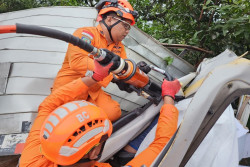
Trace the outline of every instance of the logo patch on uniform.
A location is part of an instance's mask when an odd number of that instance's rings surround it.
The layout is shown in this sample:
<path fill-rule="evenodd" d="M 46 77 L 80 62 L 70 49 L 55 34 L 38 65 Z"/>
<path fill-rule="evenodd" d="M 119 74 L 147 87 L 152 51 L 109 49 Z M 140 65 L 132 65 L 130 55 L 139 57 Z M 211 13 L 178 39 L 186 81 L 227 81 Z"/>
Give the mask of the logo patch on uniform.
<path fill-rule="evenodd" d="M 83 30 L 81 39 L 90 44 L 94 36 L 92 33 L 87 31 Z"/>
<path fill-rule="evenodd" d="M 81 39 L 86 42 L 90 44 L 91 44 L 91 40 L 89 38 L 82 36 L 82 38 Z"/>

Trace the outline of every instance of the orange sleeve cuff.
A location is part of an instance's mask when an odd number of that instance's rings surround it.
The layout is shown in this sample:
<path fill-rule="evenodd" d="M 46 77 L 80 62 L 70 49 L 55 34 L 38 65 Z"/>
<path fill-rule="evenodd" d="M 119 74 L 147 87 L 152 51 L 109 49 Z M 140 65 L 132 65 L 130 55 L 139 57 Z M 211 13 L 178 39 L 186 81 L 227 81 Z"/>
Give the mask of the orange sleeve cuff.
<path fill-rule="evenodd" d="M 87 92 L 89 88 L 89 87 L 85 85 L 85 83 L 81 80 L 83 79 L 79 78 L 77 79 L 66 85 L 66 86 L 70 88 L 71 91 L 72 89 L 72 93 L 77 94 L 82 94 L 82 92 Z"/>
<path fill-rule="evenodd" d="M 161 108 L 161 113 L 162 111 L 166 111 L 170 110 L 174 112 L 178 112 L 178 110 L 174 105 L 170 104 L 163 104 L 163 106 Z"/>
<path fill-rule="evenodd" d="M 63 86 L 62 86 L 56 90 L 50 95 L 53 96 L 59 99 L 64 99 L 64 103 L 69 102 L 75 100 L 76 97 L 84 93 L 88 93 L 87 92 L 89 88 L 89 87 L 85 85 L 81 78 L 77 78 L 79 79 L 74 80 L 71 82 Z"/>

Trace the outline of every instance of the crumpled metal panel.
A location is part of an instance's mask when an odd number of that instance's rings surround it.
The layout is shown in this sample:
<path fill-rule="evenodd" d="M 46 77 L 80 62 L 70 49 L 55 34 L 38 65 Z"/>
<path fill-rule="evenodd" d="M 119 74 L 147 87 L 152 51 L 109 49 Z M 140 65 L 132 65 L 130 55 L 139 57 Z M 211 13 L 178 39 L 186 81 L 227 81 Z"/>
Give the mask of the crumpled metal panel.
<path fill-rule="evenodd" d="M 224 111 L 223 107 L 229 103 L 228 98 L 232 98 L 231 100 L 237 97 L 237 94 L 240 95 L 244 94 L 244 89 L 248 94 L 250 91 L 250 61 L 243 58 L 239 58 L 227 64 L 216 67 L 211 71 L 207 75 L 204 81 L 194 96 L 186 111 L 184 118 L 174 141 L 167 153 L 162 160 L 159 166 L 164 166 L 173 167 L 180 166 L 183 159 L 188 150 L 192 145 L 193 140 L 198 141 L 196 137 L 197 133 L 200 134 L 207 128 L 202 126 L 202 122 L 209 126 L 212 121 L 208 118 L 219 116 L 216 112 Z M 213 150 L 215 151 L 210 155 L 218 155 L 218 150 Z M 225 140 L 221 139 L 221 142 L 225 142 Z M 193 143 L 194 146 L 198 143 Z M 226 139 L 229 136 L 225 136 Z M 227 151 L 232 151 L 228 150 L 224 149 Z M 235 166 L 236 164 L 231 165 Z M 231 97 L 228 95 L 232 95 Z"/>
<path fill-rule="evenodd" d="M 187 97 L 190 96 L 196 92 L 201 85 L 208 73 L 212 71 L 214 68 L 224 64 L 226 64 L 235 60 L 238 58 L 236 54 L 230 50 L 228 49 L 226 50 L 217 56 L 211 59 L 204 59 L 201 63 L 197 69 L 197 76 L 191 83 L 184 93 L 186 98 Z"/>

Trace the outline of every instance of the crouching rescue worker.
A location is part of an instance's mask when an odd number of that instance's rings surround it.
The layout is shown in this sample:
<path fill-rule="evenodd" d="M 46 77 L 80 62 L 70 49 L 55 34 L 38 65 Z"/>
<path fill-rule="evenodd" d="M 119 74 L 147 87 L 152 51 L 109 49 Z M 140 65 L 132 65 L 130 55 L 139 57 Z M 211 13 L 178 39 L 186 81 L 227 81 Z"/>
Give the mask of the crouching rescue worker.
<path fill-rule="evenodd" d="M 105 167 L 111 165 L 104 163 L 100 163 L 96 161 L 100 156 L 105 142 L 112 133 L 112 125 L 103 109 L 87 101 L 83 100 L 74 101 L 79 95 L 87 92 L 97 81 L 101 81 L 109 75 L 110 68 L 115 60 L 114 58 L 113 61 L 104 66 L 100 65 L 97 61 L 94 60 L 94 73 L 92 77 L 88 76 L 77 79 L 57 89 L 43 101 L 39 107 L 38 114 L 34 122 L 27 139 L 20 160 L 19 167 L 46 167 L 69 166 L 80 166 L 84 167 L 93 166 Z M 162 93 L 164 104 L 161 109 L 155 139 L 151 145 L 126 165 L 134 167 L 144 165 L 149 166 L 160 152 L 173 135 L 177 128 L 178 111 L 174 106 L 174 102 L 173 98 L 180 88 L 180 83 L 176 80 L 172 82 L 164 81 L 162 85 Z"/>
<path fill-rule="evenodd" d="M 96 7 L 98 11 L 98 18 L 99 24 L 95 27 L 86 27 L 80 28 L 75 31 L 73 35 L 81 39 L 97 48 L 103 48 L 107 49 L 112 52 L 124 59 L 127 58 L 124 46 L 121 42 L 128 34 L 131 26 L 135 24 L 135 19 L 139 14 L 135 11 L 134 11 L 130 3 L 125 0 L 100 0 Z M 87 52 L 71 44 L 69 44 L 68 48 L 62 67 L 59 71 L 56 77 L 53 85 L 52 92 L 64 85 L 80 77 L 84 77 L 93 71 L 94 65 L 93 56 Z M 96 105 L 106 111 L 109 119 L 113 121 L 117 120 L 121 115 L 121 111 L 119 103 L 112 99 L 111 96 L 103 91 L 102 88 L 107 86 L 113 78 L 112 74 L 111 74 L 102 81 L 92 85 L 88 90 L 84 92 L 77 97 L 80 100 L 86 100 Z"/>
<path fill-rule="evenodd" d="M 103 145 L 102 143 L 111 135 L 112 129 L 112 125 L 106 114 L 103 110 L 92 103 L 85 101 L 86 100 L 75 101 L 79 95 L 86 93 L 91 87 L 93 85 L 102 80 L 109 75 L 109 70 L 118 57 L 112 59 L 112 61 L 104 66 L 100 65 L 95 59 L 94 64 L 94 71 L 93 75 L 79 78 L 63 86 L 52 92 L 41 104 L 38 109 L 38 114 L 33 124 L 28 137 L 26 141 L 25 146 L 20 159 L 20 167 L 28 166 L 31 167 L 55 167 L 59 165 L 70 165 L 75 163 L 84 158 L 83 161 L 97 159 Z M 86 164 L 87 166 L 92 164 L 91 161 Z"/>

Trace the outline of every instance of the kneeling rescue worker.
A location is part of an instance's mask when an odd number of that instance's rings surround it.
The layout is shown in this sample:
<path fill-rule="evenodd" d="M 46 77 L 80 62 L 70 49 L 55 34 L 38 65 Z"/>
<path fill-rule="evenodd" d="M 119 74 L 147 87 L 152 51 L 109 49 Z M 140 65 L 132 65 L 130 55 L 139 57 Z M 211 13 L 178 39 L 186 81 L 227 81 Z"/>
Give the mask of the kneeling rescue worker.
<path fill-rule="evenodd" d="M 86 27 L 80 28 L 75 31 L 73 35 L 81 39 L 97 48 L 101 48 L 106 49 L 114 53 L 123 59 L 127 58 L 124 46 L 121 41 L 128 35 L 131 26 L 135 24 L 135 18 L 138 16 L 138 12 L 134 11 L 130 3 L 125 0 L 100 0 L 96 7 L 98 11 L 98 18 L 99 24 L 95 27 Z M 56 77 L 53 85 L 52 92 L 64 85 L 80 77 L 84 77 L 93 71 L 94 67 L 94 63 L 93 56 L 87 52 L 73 45 L 74 44 L 69 44 L 67 52 L 62 66 Z M 113 121 L 117 120 L 121 115 L 121 111 L 119 103 L 112 99 L 111 96 L 102 90 L 102 87 L 106 87 L 110 83 L 113 78 L 113 74 L 111 74 L 103 80 L 93 85 L 85 92 L 81 94 L 76 98 L 79 100 L 86 100 L 96 105 L 106 111 L 107 111 L 107 115 L 110 120 Z"/>

